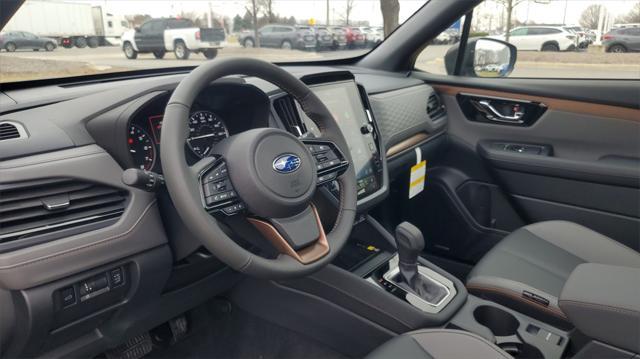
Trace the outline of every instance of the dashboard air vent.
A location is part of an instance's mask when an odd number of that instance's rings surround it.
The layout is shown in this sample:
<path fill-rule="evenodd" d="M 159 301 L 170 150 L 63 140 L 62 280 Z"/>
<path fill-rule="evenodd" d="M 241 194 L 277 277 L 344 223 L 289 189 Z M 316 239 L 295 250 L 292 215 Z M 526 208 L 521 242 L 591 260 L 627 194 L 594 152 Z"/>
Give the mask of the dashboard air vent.
<path fill-rule="evenodd" d="M 0 141 L 4 140 L 15 139 L 22 137 L 21 132 L 16 124 L 8 122 L 0 122 Z"/>
<path fill-rule="evenodd" d="M 273 103 L 274 108 L 277 114 L 286 127 L 287 131 L 299 137 L 307 132 L 306 126 L 300 117 L 292 96 L 287 95 L 276 99 Z"/>
<path fill-rule="evenodd" d="M 427 113 L 432 121 L 438 119 L 442 117 L 446 114 L 446 110 L 444 106 L 441 102 L 437 94 L 433 93 L 435 94 L 430 95 L 428 99 L 427 108 Z"/>
<path fill-rule="evenodd" d="M 80 227 L 91 229 L 96 227 L 88 228 L 88 225 L 95 225 L 110 219 L 117 219 L 124 211 L 127 195 L 125 191 L 113 187 L 84 181 L 69 179 L 49 179 L 36 181 L 7 184 L 0 184 L 0 246 L 6 245 L 10 242 Z"/>

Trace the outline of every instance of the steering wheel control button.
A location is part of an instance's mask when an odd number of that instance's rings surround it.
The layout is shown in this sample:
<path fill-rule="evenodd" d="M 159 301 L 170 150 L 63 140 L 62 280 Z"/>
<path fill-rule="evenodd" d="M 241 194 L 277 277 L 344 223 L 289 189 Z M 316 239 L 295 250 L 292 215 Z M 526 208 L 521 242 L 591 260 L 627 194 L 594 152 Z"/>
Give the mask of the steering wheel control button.
<path fill-rule="evenodd" d="M 228 171 L 225 162 L 219 162 L 215 165 L 202 173 L 201 178 L 202 193 L 205 209 L 212 213 L 222 213 L 226 215 L 233 215 L 245 209 L 245 204 L 239 201 L 238 195 L 233 187 L 228 175 Z"/>
<path fill-rule="evenodd" d="M 348 166 L 348 162 L 344 158 L 342 154 L 334 144 L 328 141 L 310 140 L 305 140 L 305 145 L 310 148 L 315 162 L 315 166 L 318 174 L 317 184 L 320 185 L 333 180 L 345 171 Z"/>
<path fill-rule="evenodd" d="M 211 182 L 222 179 L 227 177 L 227 168 L 225 164 L 224 163 L 207 172 L 203 178 L 203 182 L 206 183 Z"/>
<path fill-rule="evenodd" d="M 243 203 L 238 203 L 226 207 L 222 209 L 223 212 L 228 215 L 232 215 L 237 213 L 243 210 L 245 207 Z"/>
<path fill-rule="evenodd" d="M 330 181 L 334 180 L 337 177 L 337 173 L 333 172 L 332 173 L 328 173 L 324 175 L 318 176 L 318 184 L 323 184 Z"/>

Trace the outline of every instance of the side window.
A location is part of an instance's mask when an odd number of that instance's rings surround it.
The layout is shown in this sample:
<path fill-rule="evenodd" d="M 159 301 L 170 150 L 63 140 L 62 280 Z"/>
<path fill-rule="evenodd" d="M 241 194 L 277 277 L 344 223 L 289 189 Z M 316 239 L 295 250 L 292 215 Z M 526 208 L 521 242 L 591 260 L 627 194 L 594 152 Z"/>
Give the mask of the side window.
<path fill-rule="evenodd" d="M 140 32 L 145 33 L 151 32 L 155 22 L 157 21 L 149 21 L 145 23 L 140 27 Z"/>
<path fill-rule="evenodd" d="M 186 28 L 195 27 L 195 23 L 194 25 L 190 20 L 184 19 L 171 19 L 169 20 L 168 21 L 168 28 L 175 29 L 179 29 Z"/>
<path fill-rule="evenodd" d="M 574 0 L 570 1 L 528 0 L 484 0 L 475 7 L 468 22 L 465 15 L 438 35 L 425 40 L 426 46 L 416 58 L 414 69 L 437 75 L 449 75 L 475 77 L 492 77 L 489 81 L 499 81 L 502 77 L 527 78 L 616 79 L 640 79 L 639 63 L 640 59 L 640 28 L 631 26 L 637 22 L 638 1 L 625 1 L 615 2 L 611 0 Z M 460 41 L 466 41 L 464 56 L 456 56 Z M 512 48 L 516 56 L 511 55 Z"/>

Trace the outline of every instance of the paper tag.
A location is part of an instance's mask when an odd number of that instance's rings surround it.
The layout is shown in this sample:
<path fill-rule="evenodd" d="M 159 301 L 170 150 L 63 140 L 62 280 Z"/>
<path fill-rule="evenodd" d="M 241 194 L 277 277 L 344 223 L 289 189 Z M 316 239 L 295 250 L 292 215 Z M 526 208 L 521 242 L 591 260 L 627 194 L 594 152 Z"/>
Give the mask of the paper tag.
<path fill-rule="evenodd" d="M 409 199 L 413 198 L 418 194 L 423 191 L 424 187 L 426 170 L 426 159 L 411 167 L 410 181 L 409 188 Z"/>
<path fill-rule="evenodd" d="M 410 172 L 409 195 L 409 199 L 413 198 L 418 194 L 423 191 L 424 187 L 426 171 L 426 165 L 427 161 L 422 159 L 422 155 L 420 147 L 416 147 L 415 151 L 416 153 L 416 165 L 412 166 Z"/>

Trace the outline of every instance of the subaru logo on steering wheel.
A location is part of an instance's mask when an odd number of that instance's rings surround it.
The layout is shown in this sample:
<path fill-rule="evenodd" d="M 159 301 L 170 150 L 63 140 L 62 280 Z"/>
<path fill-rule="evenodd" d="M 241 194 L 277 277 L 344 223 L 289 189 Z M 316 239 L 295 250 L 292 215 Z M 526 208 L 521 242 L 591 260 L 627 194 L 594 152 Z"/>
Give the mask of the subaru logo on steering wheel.
<path fill-rule="evenodd" d="M 274 170 L 279 173 L 291 173 L 296 171 L 300 167 L 301 163 L 301 159 L 297 155 L 291 154 L 283 154 L 275 158 L 272 165 Z"/>

